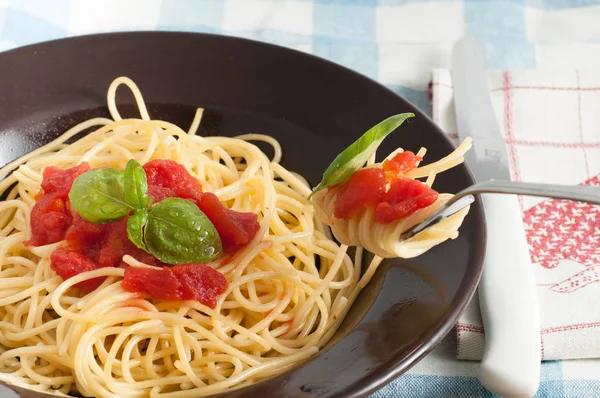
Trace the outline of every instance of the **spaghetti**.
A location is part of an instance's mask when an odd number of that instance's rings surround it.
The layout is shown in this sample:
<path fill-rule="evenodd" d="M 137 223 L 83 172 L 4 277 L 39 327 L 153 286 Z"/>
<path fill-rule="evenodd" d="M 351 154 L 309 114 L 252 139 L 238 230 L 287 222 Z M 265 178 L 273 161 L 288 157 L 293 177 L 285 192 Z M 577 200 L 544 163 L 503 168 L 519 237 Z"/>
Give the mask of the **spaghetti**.
<path fill-rule="evenodd" d="M 0 205 L 0 380 L 29 389 L 57 395 L 79 394 L 103 397 L 199 397 L 242 387 L 283 371 L 315 354 L 334 334 L 361 289 L 367 284 L 383 258 L 376 256 L 361 277 L 362 250 L 359 246 L 353 259 L 347 254 L 348 245 L 335 242 L 327 225 L 315 217 L 313 205 L 306 199 L 311 190 L 305 179 L 281 166 L 282 149 L 276 140 L 266 135 L 248 134 L 232 138 L 196 136 L 203 110 L 199 108 L 187 133 L 169 122 L 151 119 L 138 88 L 129 78 L 119 77 L 109 86 L 107 98 L 111 119 L 97 118 L 78 124 L 53 141 L 0 169 L 0 191 L 6 198 Z M 44 167 L 52 165 L 65 170 L 87 161 L 92 168 L 107 166 L 123 169 L 130 158 L 143 165 L 155 159 L 171 159 L 185 166 L 189 173 L 200 181 L 204 192 L 213 192 L 228 209 L 257 213 L 260 229 L 251 242 L 226 261 L 208 264 L 224 275 L 229 285 L 213 308 L 196 301 L 169 301 L 152 299 L 141 293 L 127 292 L 121 286 L 124 268 L 107 267 L 85 272 L 63 281 L 52 269 L 50 256 L 63 242 L 36 247 L 24 244 L 31 236 L 30 215 L 40 189 Z M 114 99 L 118 86 L 125 85 L 133 92 L 141 117 L 137 119 L 122 119 Z M 98 277 L 106 277 L 100 287 L 87 294 L 73 286 Z M 269 159 L 255 144 L 259 140 L 274 146 L 274 159 Z M 137 259 L 127 255 L 122 260 L 130 267 L 150 267 Z M 94 131 L 72 143 L 66 141 L 88 128 Z"/>

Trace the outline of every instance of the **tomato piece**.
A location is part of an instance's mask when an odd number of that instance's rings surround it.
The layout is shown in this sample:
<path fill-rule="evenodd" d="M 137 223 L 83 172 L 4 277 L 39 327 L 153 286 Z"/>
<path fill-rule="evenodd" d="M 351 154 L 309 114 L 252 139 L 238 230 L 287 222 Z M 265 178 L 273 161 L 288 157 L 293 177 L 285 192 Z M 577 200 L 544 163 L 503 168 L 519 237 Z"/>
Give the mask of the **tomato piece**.
<path fill-rule="evenodd" d="M 100 248 L 99 253 L 98 262 L 100 266 L 118 266 L 121 262 L 123 256 L 127 254 L 129 247 L 133 245 L 129 240 L 127 235 L 126 226 L 127 219 L 123 219 L 118 221 L 110 223 L 111 228 Z"/>
<path fill-rule="evenodd" d="M 65 239 L 67 242 L 70 249 L 80 251 L 92 260 L 97 262 L 98 260 L 100 245 L 104 240 L 111 227 L 111 224 L 95 224 L 86 220 L 77 213 L 73 211 L 72 226 L 66 231 Z"/>
<path fill-rule="evenodd" d="M 44 169 L 43 174 L 43 180 L 41 184 L 41 188 L 45 194 L 52 193 L 66 199 L 73 183 L 76 177 L 91 169 L 88 163 L 84 162 L 77 166 L 67 169 L 60 169 L 54 166 L 49 166 Z"/>
<path fill-rule="evenodd" d="M 69 250 L 62 248 L 57 248 L 51 255 L 51 267 L 63 280 L 67 280 L 81 273 L 94 270 L 99 268 L 96 264 L 84 255 L 78 252 Z M 104 281 L 105 277 L 97 277 L 73 285 L 86 293 L 88 293 L 96 289 Z"/>
<path fill-rule="evenodd" d="M 160 270 L 138 267 L 127 267 L 124 274 L 124 278 L 121 282 L 121 285 L 124 290 L 131 292 L 148 293 L 151 297 L 166 300 L 177 300 L 181 299 L 179 295 L 179 283 L 174 274 L 167 266 Z"/>
<path fill-rule="evenodd" d="M 350 178 L 340 186 L 337 192 L 334 207 L 334 215 L 336 218 L 349 220 L 355 216 L 362 210 L 367 207 L 374 207 L 380 202 L 385 192 L 385 181 L 383 169 L 375 168 L 367 168 L 356 171 Z"/>
<path fill-rule="evenodd" d="M 405 151 L 397 154 L 391 159 L 384 161 L 382 167 L 387 176 L 394 178 L 400 174 L 404 174 L 416 168 L 418 163 L 423 159 L 421 157 L 416 155 L 410 151 Z"/>
<path fill-rule="evenodd" d="M 30 216 L 30 226 L 32 233 L 31 239 L 24 244 L 28 245 L 39 246 L 58 242 L 64 239 L 65 235 L 71 224 L 72 220 L 72 216 L 68 209 L 68 194 L 75 179 L 78 175 L 90 170 L 90 165 L 84 162 L 77 166 L 64 170 L 51 166 L 45 168 L 43 174 L 43 180 L 41 184 L 42 189 L 32 210 Z"/>
<path fill-rule="evenodd" d="M 202 264 L 187 264 L 185 265 L 180 265 L 169 268 L 174 274 L 177 279 L 181 284 L 180 291 L 183 298 L 196 300 L 212 308 L 216 305 L 217 300 L 220 295 L 227 290 L 228 284 L 226 279 L 221 273 L 206 265 Z"/>
<path fill-rule="evenodd" d="M 200 182 L 190 174 L 184 166 L 171 160 L 156 159 L 146 163 L 143 167 L 146 173 L 148 184 L 148 194 L 154 198 L 154 204 L 168 197 L 179 197 L 185 199 L 190 199 L 195 202 L 199 202 L 202 195 L 202 190 Z"/>
<path fill-rule="evenodd" d="M 224 207 L 219 200 L 217 196 L 211 193 L 204 193 L 199 204 L 199 208 L 203 211 L 213 224 L 220 236 L 224 251 L 226 252 L 238 249 L 248 243 L 253 239 L 260 228 L 256 214 L 248 212 L 238 212 Z"/>
<path fill-rule="evenodd" d="M 42 194 L 33 207 L 30 216 L 30 226 L 32 234 L 31 238 L 25 242 L 26 245 L 39 246 L 55 243 L 64 239 L 65 234 L 71 224 L 71 215 L 67 210 L 65 200 L 54 194 Z"/>
<path fill-rule="evenodd" d="M 385 194 L 382 202 L 377 205 L 374 215 L 374 221 L 382 223 L 389 223 L 408 216 L 418 210 L 429 206 L 435 202 L 440 194 L 420 181 L 408 178 L 397 178 L 392 181 L 389 189 Z"/>
<path fill-rule="evenodd" d="M 214 309 L 218 298 L 227 289 L 228 285 L 226 278 L 219 272 L 204 264 L 187 264 L 170 267 L 164 267 L 160 270 L 148 268 L 134 267 L 128 267 L 125 271 L 125 275 L 121 285 L 125 291 L 146 293 L 154 298 L 166 300 L 196 300 Z"/>

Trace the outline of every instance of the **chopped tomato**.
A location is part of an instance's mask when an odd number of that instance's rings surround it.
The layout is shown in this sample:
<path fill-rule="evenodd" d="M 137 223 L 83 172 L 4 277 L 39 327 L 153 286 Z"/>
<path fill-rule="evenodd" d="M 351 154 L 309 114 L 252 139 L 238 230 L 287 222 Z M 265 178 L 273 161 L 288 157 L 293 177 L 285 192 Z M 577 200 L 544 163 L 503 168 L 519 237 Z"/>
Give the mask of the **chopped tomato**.
<path fill-rule="evenodd" d="M 180 291 L 180 284 L 175 275 L 169 267 L 165 267 L 160 270 L 138 267 L 126 267 L 124 277 L 121 284 L 124 290 L 131 292 L 139 292 L 146 293 L 155 298 L 166 300 L 178 300 L 182 299 Z"/>
<path fill-rule="evenodd" d="M 86 162 L 72 168 L 64 170 L 51 166 L 45 168 L 43 174 L 43 180 L 41 186 L 42 190 L 38 196 L 37 201 L 32 209 L 30 217 L 30 224 L 32 235 L 29 241 L 24 243 L 28 245 L 39 246 L 58 242 L 64 239 L 66 232 L 71 224 L 72 218 L 67 204 L 68 200 L 68 194 L 76 177 L 91 168 Z"/>
<path fill-rule="evenodd" d="M 149 268 L 129 267 L 125 270 L 125 276 L 121 284 L 126 291 L 146 293 L 157 299 L 172 300 L 196 300 L 212 308 L 215 307 L 218 297 L 227 289 L 228 285 L 226 278 L 219 272 L 204 264 L 188 264 L 162 268 L 158 270 Z"/>
<path fill-rule="evenodd" d="M 117 267 L 123 264 L 122 259 L 124 255 L 128 254 L 143 262 L 153 265 L 162 265 L 162 263 L 153 256 L 134 246 L 128 238 L 126 228 L 127 218 L 109 224 L 94 224 L 84 219 L 74 212 L 73 221 L 65 236 L 66 246 L 56 249 L 51 256 L 51 266 L 54 271 L 65 280 L 80 273 L 105 267 Z M 73 285 L 87 293 L 94 290 L 102 283 L 105 278 L 96 278 Z"/>
<path fill-rule="evenodd" d="M 382 167 L 389 181 L 390 180 L 398 176 L 406 173 L 416 168 L 418 163 L 423 159 L 410 151 L 405 151 L 397 154 L 391 159 L 384 161 Z"/>
<path fill-rule="evenodd" d="M 204 193 L 198 207 L 203 211 L 213 224 L 220 236 L 224 251 L 228 252 L 236 250 L 250 242 L 254 238 L 260 227 L 256 214 L 247 212 L 239 212 L 228 209 L 223 206 L 215 194 L 209 193 Z"/>
<path fill-rule="evenodd" d="M 40 246 L 57 242 L 63 239 L 67 230 L 71 223 L 71 214 L 67 211 L 65 200 L 54 194 L 43 194 L 37 201 L 33 207 L 30 216 L 30 224 L 32 236 L 25 244 L 36 246 Z"/>
<path fill-rule="evenodd" d="M 179 197 L 185 199 L 190 199 L 198 204 L 202 195 L 202 189 L 200 183 L 197 179 L 190 175 L 186 168 L 182 165 L 170 160 L 157 159 L 149 162 L 143 166 L 146 173 L 148 184 L 148 194 L 154 198 L 154 203 L 170 197 Z"/>
<path fill-rule="evenodd" d="M 95 224 L 88 221 L 75 212 L 73 212 L 72 224 L 66 233 L 65 238 L 70 249 L 82 251 L 86 256 L 94 261 L 98 261 L 99 248 L 108 232 L 111 227 L 110 224 Z"/>
<path fill-rule="evenodd" d="M 111 227 L 100 248 L 98 256 L 98 264 L 102 267 L 112 266 L 115 267 L 121 264 L 122 258 L 123 256 L 132 252 L 135 247 L 128 238 L 126 228 L 127 219 L 122 219 L 122 220 L 111 223 Z"/>
<path fill-rule="evenodd" d="M 91 169 L 88 163 L 84 162 L 79 165 L 65 170 L 53 166 L 49 166 L 44 169 L 41 187 L 44 193 L 50 193 L 57 194 L 58 196 L 66 199 L 68 195 L 75 178 Z"/>
<path fill-rule="evenodd" d="M 378 168 L 368 168 L 356 171 L 350 178 L 339 187 L 336 197 L 334 208 L 334 216 L 341 219 L 350 219 L 357 215 L 360 211 L 366 207 L 375 207 L 381 200 L 385 192 L 385 183 L 384 172 Z"/>
<path fill-rule="evenodd" d="M 408 216 L 418 210 L 428 206 L 437 200 L 439 194 L 422 182 L 404 176 L 404 174 L 414 169 L 422 158 L 409 151 L 405 151 L 395 155 L 392 159 L 384 161 L 381 169 L 375 168 L 368 168 L 359 170 L 352 175 L 349 180 L 341 184 L 336 194 L 334 209 L 334 217 L 341 219 L 350 220 L 365 208 L 371 207 L 375 208 L 373 217 L 376 222 L 387 223 Z M 385 189 L 389 183 L 389 189 Z"/>
<path fill-rule="evenodd" d="M 389 223 L 393 221 L 410 215 L 418 210 L 429 206 L 435 202 L 439 195 L 436 191 L 432 189 L 420 181 L 408 178 L 397 178 L 392 181 L 389 190 L 385 193 L 383 201 L 377 205 L 374 215 L 374 221 L 382 223 Z"/>
<path fill-rule="evenodd" d="M 81 253 L 63 248 L 57 248 L 51 255 L 51 267 L 64 281 L 81 273 L 94 270 L 100 268 L 98 265 Z M 88 293 L 96 289 L 104 281 L 104 277 L 90 279 L 73 285 L 87 293 Z"/>
<path fill-rule="evenodd" d="M 52 166 L 45 168 L 41 192 L 32 210 L 31 219 L 32 239 L 27 243 L 35 246 L 66 240 L 66 244 L 55 250 L 51 256 L 51 268 L 65 280 L 80 273 L 106 267 L 124 267 L 126 271 L 123 287 L 132 291 L 143 291 L 156 298 L 178 300 L 198 300 L 209 306 L 214 306 L 219 295 L 227 289 L 227 281 L 220 273 L 207 266 L 198 264 L 178 265 L 170 268 L 150 254 L 136 247 L 128 238 L 127 229 L 128 217 L 106 224 L 93 224 L 70 209 L 68 195 L 75 177 L 91 169 L 86 162 L 67 170 L 61 170 Z M 231 257 L 233 252 L 252 240 L 260 227 L 255 213 L 242 213 L 225 208 L 214 194 L 203 194 L 200 183 L 188 173 L 184 166 L 169 160 L 154 160 L 143 166 L 147 176 L 149 191 L 156 203 L 168 197 L 178 197 L 190 200 L 200 207 L 215 226 L 220 235 L 226 255 L 222 256 L 222 261 Z M 146 264 L 165 267 L 160 271 L 128 267 L 121 259 L 127 254 Z M 96 278 L 74 285 L 88 294 L 101 284 L 104 278 Z"/>

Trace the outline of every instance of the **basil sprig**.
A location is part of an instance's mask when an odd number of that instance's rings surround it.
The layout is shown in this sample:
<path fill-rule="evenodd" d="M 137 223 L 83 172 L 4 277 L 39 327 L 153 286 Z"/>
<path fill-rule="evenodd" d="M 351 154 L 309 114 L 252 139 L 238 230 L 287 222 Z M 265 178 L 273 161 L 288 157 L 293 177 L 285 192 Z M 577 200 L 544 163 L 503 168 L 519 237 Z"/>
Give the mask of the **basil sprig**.
<path fill-rule="evenodd" d="M 130 214 L 127 224 L 128 237 L 137 247 L 148 252 L 164 263 L 169 264 L 204 263 L 209 262 L 219 257 L 222 251 L 222 243 L 216 228 L 204 213 L 192 202 L 179 198 L 168 198 L 151 206 L 152 199 L 148 195 L 148 186 L 145 171 L 136 159 L 131 159 L 126 166 L 125 171 L 114 168 L 94 169 L 82 174 L 75 179 L 69 194 L 69 199 L 74 210 L 87 220 L 96 224 L 116 221 Z"/>
<path fill-rule="evenodd" d="M 407 119 L 416 116 L 412 113 L 403 113 L 389 117 L 371 128 L 358 139 L 337 156 L 326 170 L 323 175 L 322 181 L 315 187 L 309 197 L 309 199 L 317 192 L 325 188 L 342 183 L 349 179 L 354 173 L 364 165 L 377 149 L 384 139 Z"/>

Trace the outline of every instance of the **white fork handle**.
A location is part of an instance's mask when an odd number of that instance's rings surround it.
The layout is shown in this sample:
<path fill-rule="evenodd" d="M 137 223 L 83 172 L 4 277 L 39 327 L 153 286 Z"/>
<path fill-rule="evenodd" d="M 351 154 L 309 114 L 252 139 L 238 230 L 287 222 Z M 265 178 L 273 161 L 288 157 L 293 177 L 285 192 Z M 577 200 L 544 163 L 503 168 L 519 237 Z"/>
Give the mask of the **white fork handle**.
<path fill-rule="evenodd" d="M 535 394 L 539 386 L 541 362 L 539 310 L 533 269 L 517 197 L 510 195 L 487 195 L 482 195 L 487 225 L 487 248 L 483 271 L 479 287 L 479 298 L 485 333 L 485 349 L 479 372 L 479 379 L 488 390 L 505 398 L 511 397 L 528 398 Z"/>

